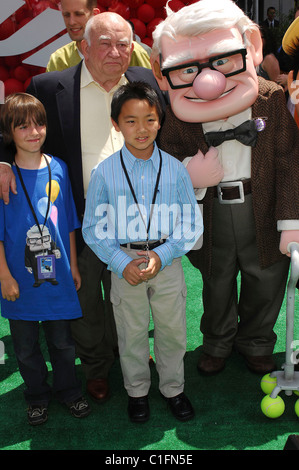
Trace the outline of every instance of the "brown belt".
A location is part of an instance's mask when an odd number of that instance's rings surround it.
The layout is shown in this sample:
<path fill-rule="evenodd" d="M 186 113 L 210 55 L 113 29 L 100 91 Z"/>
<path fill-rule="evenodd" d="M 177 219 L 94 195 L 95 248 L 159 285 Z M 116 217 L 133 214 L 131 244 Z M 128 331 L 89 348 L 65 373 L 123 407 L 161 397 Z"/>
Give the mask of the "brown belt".
<path fill-rule="evenodd" d="M 222 188 L 216 187 L 214 189 L 214 197 L 218 197 L 219 191 L 220 190 L 222 194 L 222 199 L 225 200 L 229 200 L 238 199 L 240 196 L 240 190 L 239 186 L 234 186 L 232 181 L 231 186 L 221 187 Z M 251 182 L 250 178 L 245 180 L 240 180 L 242 183 L 244 192 L 244 196 L 251 193 Z"/>

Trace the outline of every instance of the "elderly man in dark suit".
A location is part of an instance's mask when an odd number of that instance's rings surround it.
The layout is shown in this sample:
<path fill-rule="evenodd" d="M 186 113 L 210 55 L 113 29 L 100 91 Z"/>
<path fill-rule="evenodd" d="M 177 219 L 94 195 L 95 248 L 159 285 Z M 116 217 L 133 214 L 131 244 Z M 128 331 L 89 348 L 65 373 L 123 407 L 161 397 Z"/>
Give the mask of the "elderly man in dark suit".
<path fill-rule="evenodd" d="M 123 145 L 122 134 L 114 132 L 110 117 L 110 104 L 114 91 L 123 84 L 129 81 L 145 81 L 152 85 L 158 92 L 162 102 L 164 98 L 158 87 L 151 70 L 140 67 L 129 67 L 133 47 L 131 26 L 122 17 L 114 13 L 108 12 L 93 16 L 87 24 L 82 47 L 84 59 L 80 64 L 60 72 L 51 72 L 39 75 L 33 78 L 26 92 L 37 97 L 45 105 L 48 121 L 48 129 L 45 150 L 55 156 L 62 158 L 68 165 L 74 197 L 79 217 L 83 219 L 86 192 L 92 168 Z M 82 279 L 82 286 L 78 293 L 83 311 L 83 318 L 72 323 L 72 330 L 77 349 L 87 381 L 87 390 L 92 397 L 98 401 L 103 401 L 109 397 L 108 374 L 114 359 L 114 350 L 117 345 L 114 322 L 109 298 L 110 284 L 110 275 L 105 266 L 85 244 L 79 230 L 77 241 L 79 267 Z M 14 190 L 14 181 L 10 178 L 11 169 L 6 165 L 0 165 L 0 190 L 3 194 L 3 199 L 8 201 L 9 189 Z M 9 161 L 8 156 L 1 152 L 0 161 Z M 101 282 L 103 282 L 105 293 L 105 303 L 102 296 Z M 1 190 L 1 179 L 4 183 Z"/>

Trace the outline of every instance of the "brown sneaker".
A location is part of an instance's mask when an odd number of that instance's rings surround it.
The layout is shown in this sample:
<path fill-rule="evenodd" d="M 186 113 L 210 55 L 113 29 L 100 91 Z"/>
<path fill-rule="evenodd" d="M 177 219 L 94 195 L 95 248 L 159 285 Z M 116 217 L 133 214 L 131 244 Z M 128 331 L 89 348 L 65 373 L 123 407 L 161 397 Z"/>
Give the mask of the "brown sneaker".
<path fill-rule="evenodd" d="M 263 375 L 271 372 L 277 369 L 277 366 L 274 361 L 272 355 L 260 356 L 250 356 L 244 355 L 247 366 L 251 372 Z"/>
<path fill-rule="evenodd" d="M 225 367 L 225 358 L 212 356 L 205 353 L 203 353 L 200 357 L 197 366 L 198 371 L 202 374 L 205 375 L 214 375 L 220 373 Z"/>

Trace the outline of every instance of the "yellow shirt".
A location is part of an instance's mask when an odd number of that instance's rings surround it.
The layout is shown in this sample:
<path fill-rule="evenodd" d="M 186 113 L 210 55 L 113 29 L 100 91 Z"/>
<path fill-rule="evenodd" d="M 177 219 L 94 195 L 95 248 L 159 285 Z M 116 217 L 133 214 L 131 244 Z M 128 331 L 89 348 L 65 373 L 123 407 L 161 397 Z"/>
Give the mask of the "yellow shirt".
<path fill-rule="evenodd" d="M 113 95 L 117 88 L 127 83 L 127 78 L 123 75 L 118 83 L 108 92 L 97 83 L 93 79 L 83 60 L 81 75 L 80 104 L 81 139 L 82 161 L 84 192 L 86 197 L 87 190 L 92 170 L 99 163 L 114 153 L 122 147 L 124 142 L 122 134 L 116 131 L 112 124 L 110 116 L 111 101 Z"/>
<path fill-rule="evenodd" d="M 82 56 L 80 56 L 76 43 L 74 41 L 56 50 L 50 57 L 46 70 L 47 72 L 52 71 L 61 71 L 65 69 L 78 64 L 82 60 Z M 130 66 L 140 66 L 151 69 L 150 59 L 146 51 L 141 45 L 134 41 L 134 47 L 131 59 Z"/>

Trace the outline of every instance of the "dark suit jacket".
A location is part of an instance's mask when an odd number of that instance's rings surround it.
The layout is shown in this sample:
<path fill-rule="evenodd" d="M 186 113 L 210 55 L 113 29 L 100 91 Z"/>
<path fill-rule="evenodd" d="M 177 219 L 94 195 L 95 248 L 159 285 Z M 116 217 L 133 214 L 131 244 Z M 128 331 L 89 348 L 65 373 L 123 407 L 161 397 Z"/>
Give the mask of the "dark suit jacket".
<path fill-rule="evenodd" d="M 264 28 L 269 28 L 269 24 L 268 19 L 266 19 L 262 22 L 261 26 L 266 27 Z M 274 20 L 274 28 L 278 27 L 279 25 L 279 21 L 275 19 Z"/>

